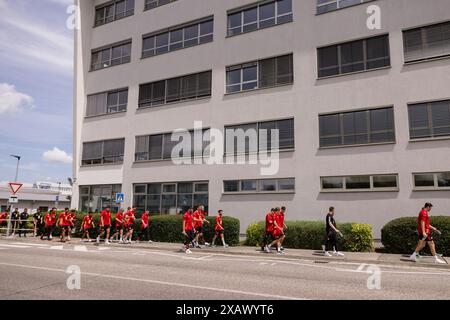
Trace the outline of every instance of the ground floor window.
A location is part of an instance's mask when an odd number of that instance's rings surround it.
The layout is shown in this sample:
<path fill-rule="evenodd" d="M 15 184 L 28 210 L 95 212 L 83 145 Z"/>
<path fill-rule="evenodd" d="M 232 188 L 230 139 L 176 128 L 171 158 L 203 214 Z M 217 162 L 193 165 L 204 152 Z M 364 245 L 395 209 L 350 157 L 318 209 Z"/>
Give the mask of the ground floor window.
<path fill-rule="evenodd" d="M 169 183 L 161 183 L 139 184 L 134 184 L 134 197 L 133 206 L 137 208 L 138 211 L 148 210 L 152 215 L 173 215 L 186 212 L 190 207 L 194 207 L 200 204 L 203 204 L 206 212 L 208 212 L 209 196 L 209 186 L 208 182 L 171 182 Z"/>
<path fill-rule="evenodd" d="M 120 207 L 115 201 L 115 197 L 116 193 L 121 193 L 122 187 L 119 183 L 118 185 L 102 185 L 80 186 L 79 210 L 86 212 L 91 211 L 96 212 L 100 212 L 110 205 L 112 212 L 117 212 Z"/>

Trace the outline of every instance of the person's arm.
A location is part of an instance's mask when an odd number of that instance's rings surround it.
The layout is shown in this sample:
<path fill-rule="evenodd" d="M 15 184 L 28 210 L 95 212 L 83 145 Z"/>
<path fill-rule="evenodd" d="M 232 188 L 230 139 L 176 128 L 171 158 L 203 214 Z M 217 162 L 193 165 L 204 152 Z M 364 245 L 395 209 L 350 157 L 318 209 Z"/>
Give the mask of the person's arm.
<path fill-rule="evenodd" d="M 187 235 L 185 231 L 186 223 L 186 222 L 183 218 L 183 224 L 182 228 L 183 226 L 182 233 L 183 235 Z"/>
<path fill-rule="evenodd" d="M 104 226 L 104 222 L 103 217 L 101 214 L 100 222 L 100 226 L 103 227 Z"/>
<path fill-rule="evenodd" d="M 429 236 L 426 234 L 425 227 L 425 221 L 422 220 L 421 223 L 422 230 L 422 234 L 424 237 L 425 238 Z"/>
<path fill-rule="evenodd" d="M 433 231 L 439 233 L 437 234 L 441 234 L 441 231 L 435 227 L 430 225 L 430 229 L 433 230 Z"/>
<path fill-rule="evenodd" d="M 276 221 L 273 221 L 273 223 L 275 227 L 276 228 L 282 230 L 278 225 Z"/>

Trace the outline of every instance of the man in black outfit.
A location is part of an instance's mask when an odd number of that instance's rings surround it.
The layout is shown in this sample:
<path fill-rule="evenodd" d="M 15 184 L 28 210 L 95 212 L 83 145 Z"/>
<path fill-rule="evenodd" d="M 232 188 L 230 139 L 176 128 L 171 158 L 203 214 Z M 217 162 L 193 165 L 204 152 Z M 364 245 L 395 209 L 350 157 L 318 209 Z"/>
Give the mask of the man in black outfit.
<path fill-rule="evenodd" d="M 34 232 L 34 236 L 36 237 L 43 233 L 42 227 L 43 225 L 43 216 L 40 209 L 39 209 L 33 214 Z"/>
<path fill-rule="evenodd" d="M 336 224 L 334 217 L 335 213 L 335 208 L 330 206 L 329 211 L 329 212 L 326 217 L 326 235 L 325 250 L 324 255 L 328 257 L 332 256 L 329 252 L 329 251 L 334 250 L 334 255 L 337 256 L 343 257 L 345 255 L 338 251 L 337 237 L 337 233 L 338 234 L 342 236 L 342 233 L 337 229 Z"/>
<path fill-rule="evenodd" d="M 23 232 L 24 236 L 25 238 L 26 236 L 27 231 L 26 230 L 28 222 L 29 214 L 28 215 L 28 210 L 26 207 L 22 213 L 20 213 L 19 234 L 19 236 L 20 238 Z"/>

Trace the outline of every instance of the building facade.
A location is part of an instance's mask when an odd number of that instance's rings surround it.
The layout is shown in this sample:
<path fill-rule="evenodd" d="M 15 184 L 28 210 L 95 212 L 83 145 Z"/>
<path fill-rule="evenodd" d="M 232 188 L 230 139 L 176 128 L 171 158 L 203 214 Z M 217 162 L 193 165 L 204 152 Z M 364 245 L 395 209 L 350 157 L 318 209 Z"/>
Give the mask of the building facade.
<path fill-rule="evenodd" d="M 76 33 L 74 109 L 74 185 L 72 206 L 84 210 L 99 210 L 107 205 L 115 207 L 114 194 L 125 193 L 125 205 L 149 210 L 154 214 L 176 214 L 195 204 L 204 203 L 212 215 L 219 209 L 240 219 L 242 232 L 250 223 L 261 220 L 271 207 L 287 205 L 289 220 L 322 220 L 329 206 L 336 206 L 339 222 L 371 223 L 377 238 L 384 223 L 398 217 L 416 215 L 425 201 L 435 204 L 434 214 L 450 215 L 450 69 L 450 5 L 448 0 L 353 0 L 281 0 L 273 1 L 237 0 L 153 0 L 79 1 L 81 23 Z M 275 151 L 267 137 L 257 135 L 257 146 L 244 145 L 244 154 L 260 156 L 268 148 L 279 157 L 279 169 L 273 176 L 262 175 L 261 164 L 203 164 L 207 149 L 203 144 L 180 156 L 196 160 L 194 164 L 174 164 L 171 159 L 174 143 L 170 138 L 173 131 L 182 128 L 194 130 L 198 121 L 202 121 L 202 130 L 251 129 L 258 133 L 266 129 L 279 129 L 279 144 Z M 235 151 L 226 149 L 225 158 L 234 157 Z"/>

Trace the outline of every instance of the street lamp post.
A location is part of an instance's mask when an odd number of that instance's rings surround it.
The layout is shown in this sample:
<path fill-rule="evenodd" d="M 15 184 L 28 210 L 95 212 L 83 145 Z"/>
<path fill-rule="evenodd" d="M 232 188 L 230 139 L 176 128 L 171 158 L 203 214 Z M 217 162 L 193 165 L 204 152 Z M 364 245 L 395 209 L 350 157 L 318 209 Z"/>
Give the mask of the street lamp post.
<path fill-rule="evenodd" d="M 10 204 L 9 212 L 9 216 L 7 230 L 7 237 L 9 237 L 11 232 L 12 213 L 13 212 L 12 207 Z M 18 178 L 19 166 L 21 158 L 21 156 L 15 155 L 9 155 L 12 157 L 17 159 L 17 163 L 15 177 L 14 182 L 18 183 Z"/>
<path fill-rule="evenodd" d="M 61 182 L 58 182 L 58 195 L 56 196 L 55 203 L 55 208 L 58 209 L 59 204 L 60 190 Z"/>

